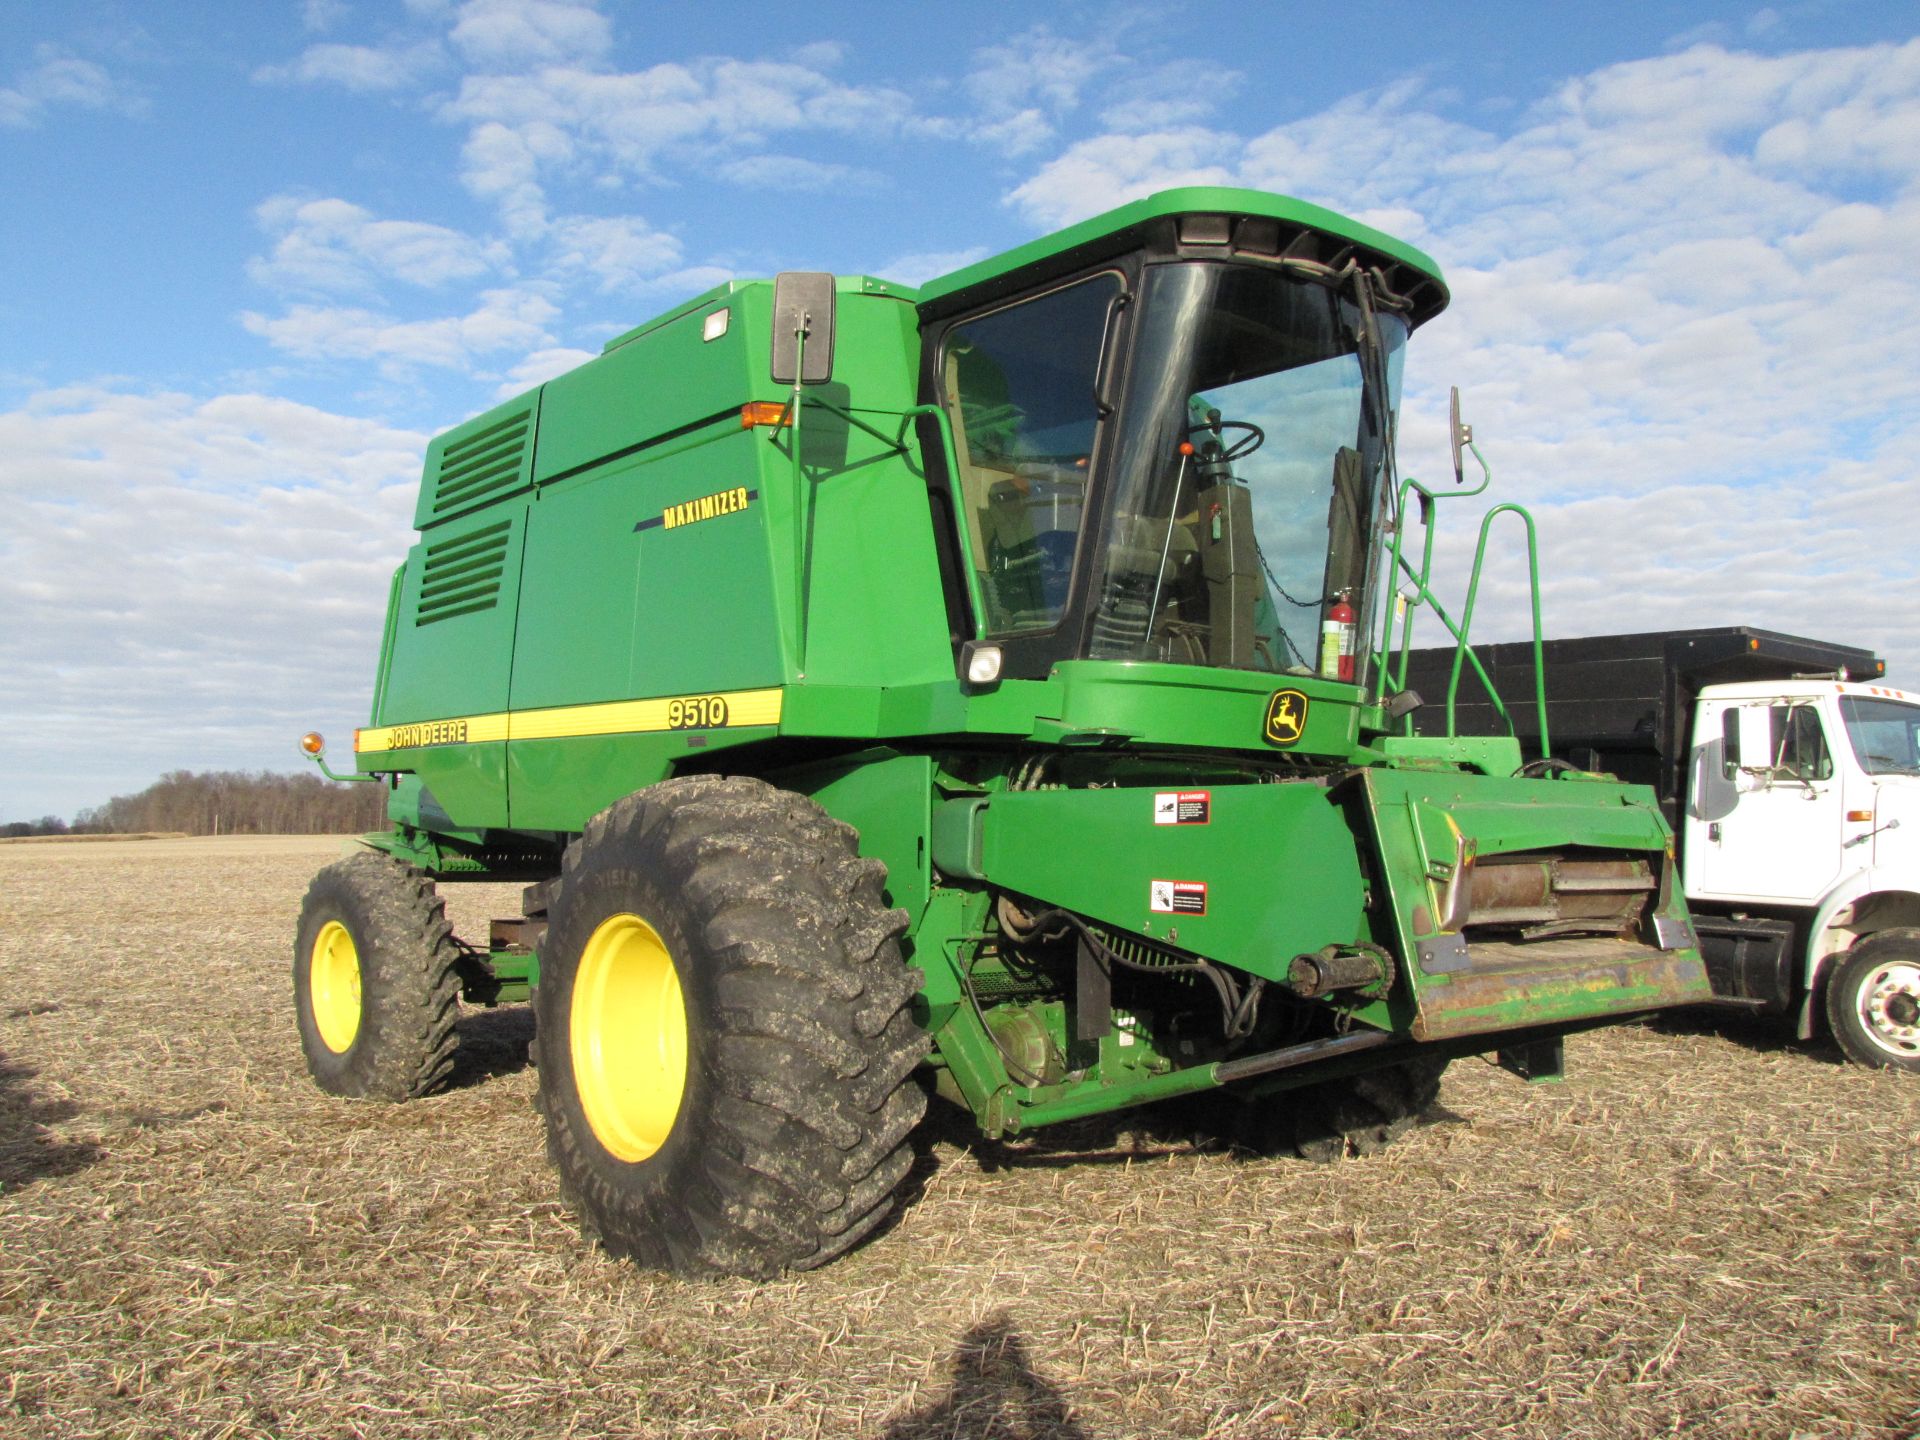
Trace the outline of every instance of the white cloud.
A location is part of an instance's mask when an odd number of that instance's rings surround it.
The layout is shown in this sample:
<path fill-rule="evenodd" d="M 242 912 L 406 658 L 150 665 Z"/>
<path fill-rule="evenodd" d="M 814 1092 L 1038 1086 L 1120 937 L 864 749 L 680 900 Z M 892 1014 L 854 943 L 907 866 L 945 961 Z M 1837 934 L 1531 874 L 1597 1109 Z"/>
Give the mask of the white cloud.
<path fill-rule="evenodd" d="M 485 70 L 516 71 L 532 67 L 596 61 L 612 47 L 609 21 L 589 4 L 568 3 L 564 0 L 471 0 L 460 8 L 449 39 L 471 64 Z"/>
<path fill-rule="evenodd" d="M 565 165 L 576 154 L 573 140 L 560 126 L 544 121 L 529 121 L 517 128 L 495 122 L 479 124 L 470 132 L 463 151 L 463 179 L 470 192 L 497 205 L 508 232 L 521 240 L 539 237 L 547 225 L 547 203 L 540 176 L 543 166 Z"/>
<path fill-rule="evenodd" d="M 900 255 L 875 267 L 873 273 L 877 276 L 916 287 L 932 279 L 949 274 L 985 258 L 989 252 L 983 245 L 960 250 L 937 252 L 922 252 Z"/>
<path fill-rule="evenodd" d="M 477 307 L 466 315 L 404 320 L 364 309 L 298 305 L 276 319 L 248 311 L 240 316 L 244 327 L 279 349 L 303 358 L 327 360 L 360 359 L 378 361 L 388 373 L 405 374 L 418 365 L 468 369 L 482 358 L 506 350 L 534 350 L 552 343 L 547 329 L 559 312 L 544 295 L 524 289 L 495 289 L 482 292 Z"/>
<path fill-rule="evenodd" d="M 136 115 L 144 112 L 144 101 L 95 62 L 75 57 L 55 45 L 37 46 L 33 65 L 16 73 L 10 84 L 0 88 L 0 128 L 29 128 L 39 124 L 48 108 L 64 105 Z"/>
<path fill-rule="evenodd" d="M 378 219 L 365 209 L 339 198 L 308 199 L 282 194 L 259 205 L 255 217 L 275 242 L 271 255 L 250 261 L 249 274 L 259 283 L 278 289 L 326 293 L 363 293 L 373 290 L 380 280 L 392 279 L 427 288 L 498 273 L 508 268 L 509 258 L 504 246 L 484 243 L 455 230 L 429 223 Z"/>
<path fill-rule="evenodd" d="M 1049 228 L 1062 226 L 1157 190 L 1177 185 L 1233 183 L 1231 167 L 1221 164 L 1218 157 L 1233 150 L 1233 137 L 1196 126 L 1134 135 L 1106 135 L 1075 144 L 1008 195 L 1009 201 Z"/>
<path fill-rule="evenodd" d="M 583 272 L 595 278 L 602 293 L 633 289 L 680 264 L 681 248 L 675 237 L 653 229 L 638 217 L 566 216 L 554 221 L 549 230 L 549 269 L 562 276 Z"/>
<path fill-rule="evenodd" d="M 975 65 L 963 83 L 971 103 L 972 136 L 1013 156 L 1029 153 L 1054 137 L 1058 123 L 1079 107 L 1083 92 L 1096 77 L 1122 63 L 1111 39 L 1082 40 L 1059 37 L 1042 24 L 1001 44 L 984 48 L 976 54 Z"/>
<path fill-rule="evenodd" d="M 442 118 L 469 126 L 463 177 L 470 191 L 499 205 L 510 231 L 536 234 L 547 213 L 545 187 L 550 176 L 577 178 L 583 174 L 655 182 L 664 164 L 722 164 L 764 151 L 773 136 L 795 134 L 882 136 L 898 132 L 912 117 L 911 101 L 895 90 L 839 84 L 818 67 L 837 53 L 813 46 L 802 52 L 810 63 L 709 59 L 625 73 L 555 65 L 528 74 L 468 75 L 456 96 L 440 109 Z"/>
<path fill-rule="evenodd" d="M 730 182 L 744 187 L 786 192 L 829 192 L 871 188 L 883 182 L 876 174 L 845 165 L 816 162 L 788 155 L 760 154 L 726 162 L 716 172 Z"/>
<path fill-rule="evenodd" d="M 310 32 L 323 33 L 331 29 L 351 12 L 344 0 L 302 0 L 302 25 Z"/>
<path fill-rule="evenodd" d="M 290 64 L 259 67 L 253 77 L 257 83 L 334 84 L 350 91 L 369 93 L 403 89 L 413 85 L 445 61 L 436 45 L 372 46 L 324 43 L 310 46 Z"/>
<path fill-rule="evenodd" d="M 668 293 L 681 298 L 690 298 L 736 278 L 737 272 L 731 268 L 717 263 L 692 266 L 660 276 L 649 288 L 657 292 Z"/>
<path fill-rule="evenodd" d="M 563 347 L 554 347 L 540 350 L 530 354 L 506 372 L 506 377 L 496 389 L 495 398 L 499 401 L 510 399 L 573 369 L 596 357 L 597 352 Z"/>
<path fill-rule="evenodd" d="M 1240 87 L 1241 75 L 1212 59 L 1148 60 L 1128 52 L 1127 37 L 1136 26 L 1123 13 L 1115 31 L 1090 39 L 1058 35 L 1041 24 L 1003 43 L 980 50 L 962 87 L 970 103 L 959 132 L 1012 156 L 1029 154 L 1052 140 L 1089 103 L 1100 105 L 1101 123 L 1116 131 L 1141 132 L 1200 125 Z"/>
<path fill-rule="evenodd" d="M 293 768 L 292 737 L 314 724 L 337 736 L 364 721 L 389 574 L 404 552 L 426 436 L 261 395 L 192 396 L 103 385 L 38 392 L 0 418 L 0 490 L 9 495 L 10 521 L 0 539 L 0 663 L 10 678 L 0 702 L 10 737 L 8 814 L 62 812 L 139 789 L 170 768 Z"/>
<path fill-rule="evenodd" d="M 1136 65 L 1102 90 L 1101 123 L 1113 130 L 1135 132 L 1170 129 L 1204 122 L 1241 90 L 1244 77 L 1211 59 L 1172 60 L 1150 67 Z"/>

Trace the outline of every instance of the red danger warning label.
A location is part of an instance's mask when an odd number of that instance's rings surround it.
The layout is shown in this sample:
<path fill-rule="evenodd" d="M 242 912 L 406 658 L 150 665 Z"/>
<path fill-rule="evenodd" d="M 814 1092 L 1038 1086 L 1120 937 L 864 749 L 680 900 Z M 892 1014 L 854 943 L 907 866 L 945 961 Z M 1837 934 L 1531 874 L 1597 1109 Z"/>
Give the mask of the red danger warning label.
<path fill-rule="evenodd" d="M 1180 792 L 1157 792 L 1154 797 L 1153 821 L 1157 825 L 1204 825 L 1210 823 L 1211 791 L 1200 790 Z"/>
<path fill-rule="evenodd" d="M 1150 910 L 1155 913 L 1202 915 L 1207 913 L 1207 884 L 1203 882 L 1190 882 L 1155 880 L 1150 882 Z"/>

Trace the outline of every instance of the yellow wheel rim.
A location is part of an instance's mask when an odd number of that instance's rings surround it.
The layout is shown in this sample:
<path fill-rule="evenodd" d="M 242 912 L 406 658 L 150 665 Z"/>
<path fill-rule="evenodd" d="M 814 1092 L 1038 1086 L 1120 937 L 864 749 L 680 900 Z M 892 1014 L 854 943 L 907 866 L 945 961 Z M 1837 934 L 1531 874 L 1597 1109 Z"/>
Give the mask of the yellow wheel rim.
<path fill-rule="evenodd" d="M 362 979 L 357 949 L 349 931 L 340 921 L 330 921 L 319 931 L 310 954 L 309 993 L 316 1027 L 324 1044 L 335 1054 L 344 1054 L 354 1044 L 361 1022 Z"/>
<path fill-rule="evenodd" d="M 687 1020 L 681 986 L 670 952 L 655 930 L 638 916 L 624 913 L 609 917 L 596 928 L 582 952 L 573 987 L 570 1013 L 571 1053 L 576 1084 L 585 1117 L 602 1146 L 617 1159 L 631 1163 L 649 1159 L 665 1141 L 678 1114 L 685 1086 L 687 1062 Z"/>

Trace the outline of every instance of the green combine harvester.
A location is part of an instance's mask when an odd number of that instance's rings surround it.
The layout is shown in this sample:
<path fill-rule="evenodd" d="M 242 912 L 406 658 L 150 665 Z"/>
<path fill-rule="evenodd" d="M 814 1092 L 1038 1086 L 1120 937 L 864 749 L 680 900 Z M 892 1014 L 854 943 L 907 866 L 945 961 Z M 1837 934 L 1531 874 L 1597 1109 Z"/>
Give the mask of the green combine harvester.
<path fill-rule="evenodd" d="M 1414 737 L 1411 694 L 1390 682 L 1414 604 L 1430 607 L 1433 503 L 1448 494 L 1395 476 L 1394 433 L 1405 341 L 1448 300 L 1436 265 L 1417 250 L 1315 205 L 1247 190 L 1164 191 L 914 290 L 872 278 L 804 274 L 724 285 L 613 341 L 592 361 L 441 436 L 429 446 L 412 550 L 393 580 L 369 727 L 354 736 L 358 776 L 388 785 L 393 828 L 315 878 L 300 918 L 293 973 L 299 1030 L 312 1074 L 330 1093 L 398 1100 L 431 1092 L 450 1073 L 457 1006 L 533 999 L 540 1099 L 563 1194 L 607 1250 L 655 1267 L 762 1275 L 833 1259 L 889 1215 L 931 1090 L 966 1108 L 989 1137 L 1207 1091 L 1242 1144 L 1324 1157 L 1372 1149 L 1430 1102 L 1449 1058 L 1490 1051 L 1529 1078 L 1557 1076 L 1565 1033 L 1710 995 L 1652 792 L 1556 765 L 1526 768 L 1513 738 Z M 523 914 L 494 921 L 486 949 L 451 936 L 437 882 L 523 882 Z"/>

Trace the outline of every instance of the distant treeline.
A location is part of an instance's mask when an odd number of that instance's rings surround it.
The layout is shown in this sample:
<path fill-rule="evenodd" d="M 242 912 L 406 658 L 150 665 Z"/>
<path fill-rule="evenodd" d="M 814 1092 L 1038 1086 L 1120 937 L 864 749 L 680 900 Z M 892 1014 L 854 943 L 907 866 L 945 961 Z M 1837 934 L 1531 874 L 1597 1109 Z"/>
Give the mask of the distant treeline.
<path fill-rule="evenodd" d="M 0 824 L 2 837 L 98 833 L 184 832 L 192 835 L 354 833 L 385 829 L 387 789 L 383 784 L 337 784 L 313 774 L 173 771 L 136 795 L 115 797 L 101 806 L 81 811 L 71 824 L 52 815 L 37 821 Z"/>

